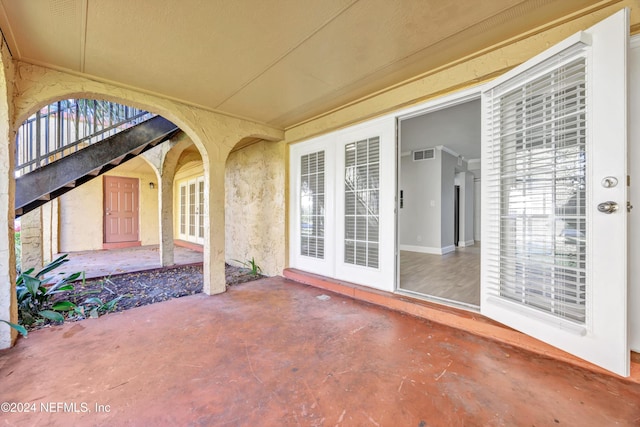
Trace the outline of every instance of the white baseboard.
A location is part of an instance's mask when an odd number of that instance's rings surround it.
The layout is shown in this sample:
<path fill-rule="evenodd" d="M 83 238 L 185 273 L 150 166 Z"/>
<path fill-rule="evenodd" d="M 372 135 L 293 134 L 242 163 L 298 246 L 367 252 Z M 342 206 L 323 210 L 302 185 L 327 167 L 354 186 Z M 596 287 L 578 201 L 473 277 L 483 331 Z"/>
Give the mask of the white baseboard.
<path fill-rule="evenodd" d="M 449 245 L 451 246 L 442 247 L 441 250 L 441 254 L 443 255 L 452 252 L 454 252 L 456 248 L 455 245 Z"/>
<path fill-rule="evenodd" d="M 453 245 L 441 248 L 435 247 L 429 247 L 410 245 L 404 245 L 400 244 L 398 248 L 402 251 L 406 251 L 422 253 L 438 255 L 442 255 L 451 252 L 455 251 L 455 246 Z"/>
<path fill-rule="evenodd" d="M 459 242 L 459 246 L 461 247 L 465 247 L 472 246 L 476 243 L 475 242 L 474 240 L 471 240 L 467 241 L 463 241 Z"/>

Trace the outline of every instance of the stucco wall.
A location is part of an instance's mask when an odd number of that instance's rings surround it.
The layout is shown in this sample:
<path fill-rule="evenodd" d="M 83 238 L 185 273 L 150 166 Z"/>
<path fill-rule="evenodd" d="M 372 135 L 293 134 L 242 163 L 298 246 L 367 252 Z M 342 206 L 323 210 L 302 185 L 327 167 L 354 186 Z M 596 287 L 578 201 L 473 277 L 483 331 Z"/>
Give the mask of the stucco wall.
<path fill-rule="evenodd" d="M 15 191 L 15 184 L 12 178 L 14 167 L 15 133 L 11 128 L 14 111 L 13 95 L 14 67 L 5 43 L 0 43 L 0 160 L 0 212 L 0 222 L 6 232 L 0 233 L 0 319 L 17 323 L 17 306 L 15 284 L 16 273 L 15 264 L 14 223 Z M 8 348 L 15 340 L 17 333 L 6 324 L 0 322 L 0 349 Z"/>
<path fill-rule="evenodd" d="M 285 235 L 285 204 L 284 199 L 285 177 L 285 147 L 284 143 L 260 142 L 230 154 L 227 162 L 225 176 L 225 197 L 226 201 L 225 222 L 225 249 L 227 262 L 234 259 L 246 260 L 253 257 L 266 275 L 279 275 L 284 267 Z"/>
<path fill-rule="evenodd" d="M 59 200 L 55 199 L 41 206 L 42 212 L 42 234 L 43 256 L 43 260 L 45 264 L 53 260 L 53 256 L 58 253 L 59 249 Z"/>
<path fill-rule="evenodd" d="M 92 250 L 99 250 L 103 248 L 103 177 L 98 177 L 71 191 L 60 197 L 59 202 L 60 207 L 59 252 L 70 252 Z M 104 175 L 136 178 L 140 179 L 139 198 L 140 219 L 139 237 L 142 245 L 158 244 L 159 238 L 158 211 L 158 180 L 151 167 L 147 165 L 148 172 L 132 172 L 119 167 Z M 156 186 L 152 191 L 149 187 L 149 182 L 153 182 Z M 145 163 L 142 159 L 134 159 L 129 162 L 138 162 Z"/>

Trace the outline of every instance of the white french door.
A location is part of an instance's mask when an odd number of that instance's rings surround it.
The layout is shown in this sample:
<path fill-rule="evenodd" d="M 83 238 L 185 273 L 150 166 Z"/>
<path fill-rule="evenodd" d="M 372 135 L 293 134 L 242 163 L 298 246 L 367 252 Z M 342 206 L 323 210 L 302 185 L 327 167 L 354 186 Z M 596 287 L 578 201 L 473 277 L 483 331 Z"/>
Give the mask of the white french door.
<path fill-rule="evenodd" d="M 179 183 L 179 235 L 180 239 L 200 244 L 204 244 L 204 177 L 200 177 Z"/>
<path fill-rule="evenodd" d="M 290 262 L 292 267 L 327 276 L 389 291 L 394 290 L 394 180 L 385 177 L 393 177 L 395 160 L 394 141 L 395 119 L 389 116 L 332 133 L 292 146 L 290 154 L 290 192 L 291 196 L 290 215 Z"/>
<path fill-rule="evenodd" d="M 394 135 L 395 131 L 395 118 L 383 118 L 353 128 L 340 134 L 336 142 L 338 154 L 336 158 L 336 169 L 339 176 L 336 180 L 336 244 L 336 276 L 341 279 L 374 287 L 388 291 L 394 291 L 395 231 L 395 180 L 389 177 L 394 177 L 395 157 Z"/>
<path fill-rule="evenodd" d="M 629 25 L 626 9 L 588 29 L 571 37 L 486 86 L 483 92 L 482 179 L 482 239 L 481 312 L 489 317 L 623 376 L 629 375 L 629 350 L 627 340 L 627 266 L 626 155 L 627 143 L 626 60 Z"/>

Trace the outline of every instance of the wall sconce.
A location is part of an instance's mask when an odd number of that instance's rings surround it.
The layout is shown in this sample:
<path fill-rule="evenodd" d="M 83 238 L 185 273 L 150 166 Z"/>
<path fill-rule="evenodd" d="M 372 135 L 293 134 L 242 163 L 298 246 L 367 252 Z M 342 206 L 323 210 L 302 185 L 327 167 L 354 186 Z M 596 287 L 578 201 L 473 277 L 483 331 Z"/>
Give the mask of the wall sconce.
<path fill-rule="evenodd" d="M 149 183 L 149 187 L 151 190 L 155 189 L 155 184 L 152 182 Z"/>

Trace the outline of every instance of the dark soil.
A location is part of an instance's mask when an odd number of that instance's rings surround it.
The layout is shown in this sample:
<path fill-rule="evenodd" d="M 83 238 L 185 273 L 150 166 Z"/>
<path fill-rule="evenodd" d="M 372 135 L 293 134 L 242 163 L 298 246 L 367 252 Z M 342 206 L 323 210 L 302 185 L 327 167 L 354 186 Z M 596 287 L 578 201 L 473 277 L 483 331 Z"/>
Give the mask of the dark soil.
<path fill-rule="evenodd" d="M 112 311 L 122 311 L 132 308 L 202 292 L 203 282 L 203 269 L 201 264 L 197 266 L 183 266 L 133 273 L 128 273 L 101 279 L 93 279 L 74 283 L 74 292 L 60 294 L 56 299 L 70 301 L 79 306 L 85 305 L 90 308 L 85 302 L 87 298 L 98 297 L 104 304 L 123 295 Z M 226 264 L 225 267 L 227 287 L 259 279 L 265 276 L 253 276 L 247 268 L 234 267 Z"/>

